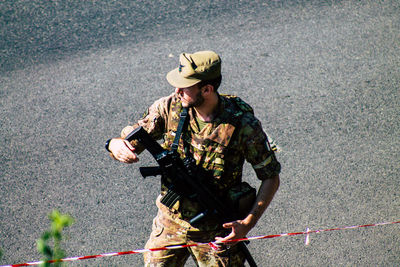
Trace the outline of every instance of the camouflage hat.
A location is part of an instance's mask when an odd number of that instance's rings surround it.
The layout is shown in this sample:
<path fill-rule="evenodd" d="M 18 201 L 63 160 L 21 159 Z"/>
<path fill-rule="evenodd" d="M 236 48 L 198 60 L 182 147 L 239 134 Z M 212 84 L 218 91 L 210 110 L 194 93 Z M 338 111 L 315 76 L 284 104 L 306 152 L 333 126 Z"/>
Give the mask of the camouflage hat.
<path fill-rule="evenodd" d="M 192 86 L 202 81 L 215 79 L 221 75 L 221 60 L 218 54 L 212 51 L 202 51 L 191 54 L 187 53 L 181 53 L 179 61 L 179 67 L 169 72 L 166 77 L 169 83 L 173 86 L 177 88 L 184 88 Z"/>

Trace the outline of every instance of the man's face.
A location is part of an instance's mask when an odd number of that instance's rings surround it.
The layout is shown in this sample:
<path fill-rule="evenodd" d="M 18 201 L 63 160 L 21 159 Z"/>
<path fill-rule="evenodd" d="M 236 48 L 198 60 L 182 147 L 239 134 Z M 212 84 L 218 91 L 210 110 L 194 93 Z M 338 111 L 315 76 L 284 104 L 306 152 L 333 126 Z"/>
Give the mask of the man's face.
<path fill-rule="evenodd" d="M 184 107 L 189 107 L 187 108 L 193 107 L 197 107 L 201 106 L 204 102 L 204 97 L 202 96 L 202 92 L 200 88 L 199 89 L 198 84 L 185 88 L 176 88 L 175 92 L 178 94 L 181 100 L 183 108 Z"/>

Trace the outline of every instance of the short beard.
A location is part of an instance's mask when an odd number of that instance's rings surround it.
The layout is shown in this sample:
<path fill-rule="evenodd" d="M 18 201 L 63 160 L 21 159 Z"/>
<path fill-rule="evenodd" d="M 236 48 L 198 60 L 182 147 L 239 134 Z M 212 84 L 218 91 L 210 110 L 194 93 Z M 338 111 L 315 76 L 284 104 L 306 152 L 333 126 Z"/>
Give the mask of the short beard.
<path fill-rule="evenodd" d="M 188 108 L 194 107 L 198 107 L 202 105 L 205 101 L 204 97 L 202 95 L 201 89 L 196 96 L 196 98 L 194 102 L 190 103 L 188 103 Z"/>

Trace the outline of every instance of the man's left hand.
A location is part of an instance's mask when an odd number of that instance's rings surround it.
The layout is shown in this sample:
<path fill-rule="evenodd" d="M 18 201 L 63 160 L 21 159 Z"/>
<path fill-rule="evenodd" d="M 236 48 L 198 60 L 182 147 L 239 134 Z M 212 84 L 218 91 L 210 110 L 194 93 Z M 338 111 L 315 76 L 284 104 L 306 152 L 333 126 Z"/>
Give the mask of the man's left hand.
<path fill-rule="evenodd" d="M 231 246 L 237 243 L 238 242 L 228 242 L 226 241 L 240 239 L 245 237 L 250 230 L 251 230 L 252 226 L 248 224 L 243 220 L 238 220 L 236 221 L 230 222 L 223 224 L 223 227 L 227 229 L 231 228 L 231 232 L 228 236 L 224 237 L 215 237 L 216 241 L 221 242 L 227 242 L 227 245 L 231 245 Z"/>

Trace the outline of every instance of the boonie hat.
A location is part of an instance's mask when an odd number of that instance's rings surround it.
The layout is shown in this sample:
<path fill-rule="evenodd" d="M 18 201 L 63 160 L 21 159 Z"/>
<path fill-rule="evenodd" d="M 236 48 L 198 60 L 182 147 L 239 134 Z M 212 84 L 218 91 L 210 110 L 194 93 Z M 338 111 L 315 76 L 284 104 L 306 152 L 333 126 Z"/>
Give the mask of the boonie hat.
<path fill-rule="evenodd" d="M 221 75 L 221 60 L 218 54 L 212 51 L 200 51 L 192 54 L 186 53 L 181 53 L 179 60 L 179 67 L 169 72 L 166 77 L 169 83 L 173 86 L 177 88 L 184 88 L 192 86 L 202 81 L 211 80 L 216 78 Z"/>

